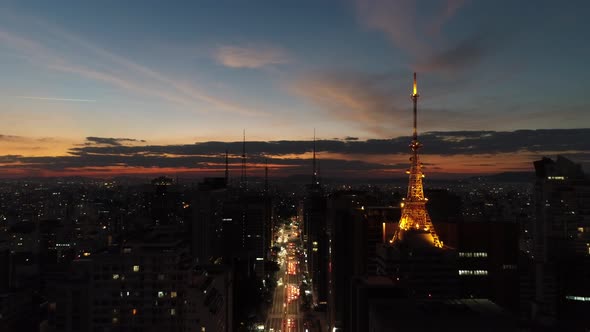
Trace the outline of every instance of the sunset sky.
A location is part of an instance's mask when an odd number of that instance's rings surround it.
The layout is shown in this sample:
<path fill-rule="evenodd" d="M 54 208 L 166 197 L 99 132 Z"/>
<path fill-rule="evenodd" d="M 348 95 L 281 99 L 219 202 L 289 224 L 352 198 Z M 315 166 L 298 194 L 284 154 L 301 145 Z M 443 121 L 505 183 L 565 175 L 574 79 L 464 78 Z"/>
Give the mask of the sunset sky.
<path fill-rule="evenodd" d="M 587 167 L 590 163 L 590 128 L 590 84 L 589 1 L 395 1 L 391 0 L 309 1 L 0 1 L 0 177 L 82 175 L 107 177 L 123 174 L 160 174 L 221 175 L 225 149 L 229 150 L 232 169 L 238 168 L 243 129 L 245 129 L 251 174 L 258 174 L 266 158 L 273 176 L 309 173 L 312 139 L 315 127 L 321 168 L 324 176 L 379 177 L 400 177 L 407 166 L 411 128 L 411 74 L 417 71 L 420 95 L 419 122 L 426 172 L 435 176 L 495 173 L 509 171 L 532 171 L 532 161 L 543 156 L 565 155 Z"/>

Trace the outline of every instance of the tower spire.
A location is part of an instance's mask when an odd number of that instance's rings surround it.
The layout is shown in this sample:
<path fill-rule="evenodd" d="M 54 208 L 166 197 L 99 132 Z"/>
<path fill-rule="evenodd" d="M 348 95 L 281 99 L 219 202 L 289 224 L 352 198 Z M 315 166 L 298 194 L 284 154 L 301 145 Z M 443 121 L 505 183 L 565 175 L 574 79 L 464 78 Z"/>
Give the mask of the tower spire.
<path fill-rule="evenodd" d="M 416 72 L 414 72 L 413 91 L 411 98 L 412 98 L 413 102 L 413 140 L 417 142 L 417 102 L 419 95 L 417 89 L 417 81 Z"/>
<path fill-rule="evenodd" d="M 418 140 L 417 129 L 417 105 L 418 97 L 416 73 L 414 73 L 413 92 L 411 96 L 413 103 L 413 138 L 410 146 L 412 153 L 410 169 L 408 170 L 409 180 L 407 195 L 403 202 L 401 203 L 402 213 L 399 223 L 399 227 L 390 243 L 394 243 L 402 240 L 406 233 L 411 232 L 417 232 L 425 234 L 429 236 L 429 241 L 436 247 L 442 247 L 442 242 L 439 240 L 426 208 L 426 203 L 428 199 L 424 197 L 423 186 L 423 179 L 425 176 L 422 171 L 422 165 L 419 160 L 419 156 L 418 152 L 422 145 Z"/>

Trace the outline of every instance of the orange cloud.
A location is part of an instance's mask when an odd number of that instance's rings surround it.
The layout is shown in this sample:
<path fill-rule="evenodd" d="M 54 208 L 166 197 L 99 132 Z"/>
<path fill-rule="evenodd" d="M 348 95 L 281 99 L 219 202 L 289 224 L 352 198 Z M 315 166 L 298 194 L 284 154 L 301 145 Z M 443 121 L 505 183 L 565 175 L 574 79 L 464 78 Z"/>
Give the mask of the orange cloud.
<path fill-rule="evenodd" d="M 214 55 L 215 60 L 219 63 L 227 67 L 236 68 L 259 68 L 271 65 L 288 63 L 290 59 L 286 52 L 282 49 L 265 45 L 250 45 L 248 46 L 222 46 L 217 49 Z"/>

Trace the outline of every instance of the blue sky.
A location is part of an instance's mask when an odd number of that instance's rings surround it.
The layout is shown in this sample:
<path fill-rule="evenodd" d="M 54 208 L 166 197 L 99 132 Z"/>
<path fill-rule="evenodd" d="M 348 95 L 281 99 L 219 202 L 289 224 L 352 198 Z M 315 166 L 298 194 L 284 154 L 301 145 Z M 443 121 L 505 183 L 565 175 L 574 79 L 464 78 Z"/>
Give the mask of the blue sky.
<path fill-rule="evenodd" d="M 215 140 L 230 141 L 240 140 L 244 127 L 250 140 L 310 140 L 314 126 L 320 138 L 393 138 L 409 133 L 411 74 L 417 70 L 420 90 L 420 131 L 511 131 L 519 129 L 553 129 L 586 128 L 590 122 L 586 92 L 590 87 L 588 1 L 473 1 L 463 0 L 429 1 L 353 0 L 349 1 L 34 1 L 3 1 L 0 8 L 0 135 L 23 138 L 23 142 L 0 149 L 0 154 L 38 155 L 64 155 L 87 137 L 128 137 L 154 144 L 182 144 Z M 52 141 L 51 145 L 29 144 L 27 139 Z"/>

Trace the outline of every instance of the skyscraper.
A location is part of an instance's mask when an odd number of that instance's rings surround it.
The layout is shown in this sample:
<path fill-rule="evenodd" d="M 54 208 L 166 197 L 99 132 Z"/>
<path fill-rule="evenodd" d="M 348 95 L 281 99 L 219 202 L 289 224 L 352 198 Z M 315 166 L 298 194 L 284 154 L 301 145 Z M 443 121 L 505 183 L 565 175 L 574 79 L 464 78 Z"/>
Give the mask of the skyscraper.
<path fill-rule="evenodd" d="M 590 312 L 590 286 L 588 282 L 590 274 L 590 182 L 585 176 L 580 165 L 575 163 L 559 155 L 555 161 L 547 158 L 534 162 L 536 175 L 535 194 L 536 222 L 534 232 L 535 293 L 533 303 L 532 314 L 535 321 L 549 321 L 557 319 L 568 328 L 590 327 L 590 320 L 585 313 Z"/>

